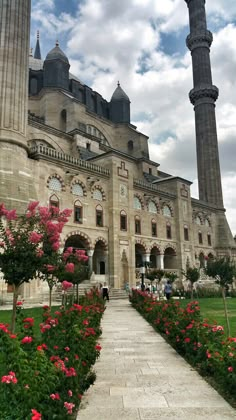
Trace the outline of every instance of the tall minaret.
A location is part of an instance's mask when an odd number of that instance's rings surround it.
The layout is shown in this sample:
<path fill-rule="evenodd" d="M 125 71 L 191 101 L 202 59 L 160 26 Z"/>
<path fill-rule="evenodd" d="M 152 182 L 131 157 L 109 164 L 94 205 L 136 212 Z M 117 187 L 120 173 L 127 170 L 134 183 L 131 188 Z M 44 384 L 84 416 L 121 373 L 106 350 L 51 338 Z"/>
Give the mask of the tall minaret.
<path fill-rule="evenodd" d="M 26 125 L 27 121 L 28 85 L 28 63 L 30 15 L 30 0 L 1 0 L 0 27 L 0 60 L 1 64 L 0 69 L 0 141 L 13 141 L 19 145 L 26 146 Z"/>
<path fill-rule="evenodd" d="M 41 52 L 39 38 L 39 31 L 37 31 L 37 40 L 34 54 L 34 58 L 42 60 L 41 59 Z"/>
<path fill-rule="evenodd" d="M 7 208 L 16 208 L 23 211 L 30 199 L 35 199 L 36 197 L 34 178 L 32 171 L 32 164 L 27 154 L 27 130 L 28 108 L 28 76 L 29 68 L 28 59 L 30 27 L 30 18 L 31 0 L 0 0 L 0 108 L 0 202 L 4 202 Z"/>
<path fill-rule="evenodd" d="M 215 111 L 215 102 L 218 97 L 218 89 L 212 83 L 210 56 L 210 47 L 213 39 L 212 33 L 207 29 L 205 7 L 205 0 L 185 0 L 188 6 L 189 11 L 190 33 L 186 40 L 187 45 L 191 52 L 192 58 L 194 88 L 189 92 L 190 102 L 194 105 L 195 115 L 196 140 L 199 194 L 199 199 L 215 206 L 221 210 L 223 207 L 223 201 L 221 181 L 216 124 Z"/>

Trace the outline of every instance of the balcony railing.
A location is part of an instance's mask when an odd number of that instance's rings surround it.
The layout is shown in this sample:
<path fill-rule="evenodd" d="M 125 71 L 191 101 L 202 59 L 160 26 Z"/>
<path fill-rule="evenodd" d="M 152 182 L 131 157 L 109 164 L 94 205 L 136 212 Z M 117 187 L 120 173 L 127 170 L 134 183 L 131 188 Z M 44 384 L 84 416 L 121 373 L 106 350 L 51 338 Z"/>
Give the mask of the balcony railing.
<path fill-rule="evenodd" d="M 79 159 L 72 156 L 47 147 L 43 145 L 36 145 L 32 147 L 31 146 L 29 154 L 31 158 L 37 159 L 45 157 L 49 160 L 54 160 L 64 162 L 72 166 L 78 167 L 87 170 L 91 172 L 109 177 L 110 173 L 109 169 L 104 168 L 97 165 L 84 160 Z"/>

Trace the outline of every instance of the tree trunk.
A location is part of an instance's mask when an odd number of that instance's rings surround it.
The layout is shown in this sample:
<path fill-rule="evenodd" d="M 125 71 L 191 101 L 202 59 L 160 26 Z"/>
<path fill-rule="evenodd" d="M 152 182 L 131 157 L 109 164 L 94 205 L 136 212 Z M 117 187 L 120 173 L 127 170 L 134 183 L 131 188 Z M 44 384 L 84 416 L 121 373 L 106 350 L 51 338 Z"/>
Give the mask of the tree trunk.
<path fill-rule="evenodd" d="M 13 285 L 13 304 L 12 315 L 10 329 L 13 334 L 15 330 L 16 314 L 16 305 L 18 298 L 19 290 L 19 286 L 17 286 Z"/>
<path fill-rule="evenodd" d="M 193 284 L 191 281 L 191 300 L 193 300 Z"/>
<path fill-rule="evenodd" d="M 79 304 L 79 285 L 77 282 L 76 287 L 76 300 L 77 302 L 75 303 Z"/>
<path fill-rule="evenodd" d="M 229 338 L 230 334 L 230 327 L 228 314 L 226 300 L 225 293 L 225 289 L 226 288 L 222 287 L 222 296 L 224 304 L 224 309 L 226 321 L 227 329 L 227 335 Z"/>
<path fill-rule="evenodd" d="M 54 287 L 50 286 L 49 287 L 49 307 L 51 311 L 52 301 L 52 288 Z"/>

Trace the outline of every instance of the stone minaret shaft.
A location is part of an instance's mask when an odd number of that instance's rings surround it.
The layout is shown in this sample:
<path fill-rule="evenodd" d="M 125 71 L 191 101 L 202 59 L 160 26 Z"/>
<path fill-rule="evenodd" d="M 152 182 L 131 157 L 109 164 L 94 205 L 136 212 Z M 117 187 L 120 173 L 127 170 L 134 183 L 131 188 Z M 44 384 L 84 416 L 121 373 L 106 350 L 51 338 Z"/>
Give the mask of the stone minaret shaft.
<path fill-rule="evenodd" d="M 0 0 L 0 60 L 1 64 L 0 69 L 0 141 L 12 142 L 21 146 L 26 147 L 26 133 L 28 93 L 28 60 L 30 25 L 30 12 L 31 0 Z"/>
<path fill-rule="evenodd" d="M 189 92 L 190 102 L 194 105 L 195 115 L 196 140 L 199 194 L 199 199 L 214 205 L 219 208 L 223 208 L 223 202 L 220 169 L 218 147 L 215 111 L 215 102 L 218 97 L 218 90 L 216 86 L 212 85 L 212 81 L 210 57 L 210 48 L 212 41 L 212 34 L 207 29 L 205 7 L 205 0 L 185 0 L 189 9 L 190 33 L 186 40 L 187 45 L 192 54 L 193 78 L 194 88 Z"/>

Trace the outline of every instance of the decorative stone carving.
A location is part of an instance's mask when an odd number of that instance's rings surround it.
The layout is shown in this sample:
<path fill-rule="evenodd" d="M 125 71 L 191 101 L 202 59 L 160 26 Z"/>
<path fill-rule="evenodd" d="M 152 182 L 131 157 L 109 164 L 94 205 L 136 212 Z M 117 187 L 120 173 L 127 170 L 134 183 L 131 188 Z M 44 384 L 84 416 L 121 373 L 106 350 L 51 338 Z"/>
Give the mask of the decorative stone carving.
<path fill-rule="evenodd" d="M 215 102 L 217 100 L 219 92 L 218 88 L 216 86 L 212 85 L 213 86 L 207 86 L 196 88 L 194 88 L 190 91 L 189 96 L 190 100 L 193 105 L 195 105 L 197 101 L 202 99 L 209 98 Z"/>

